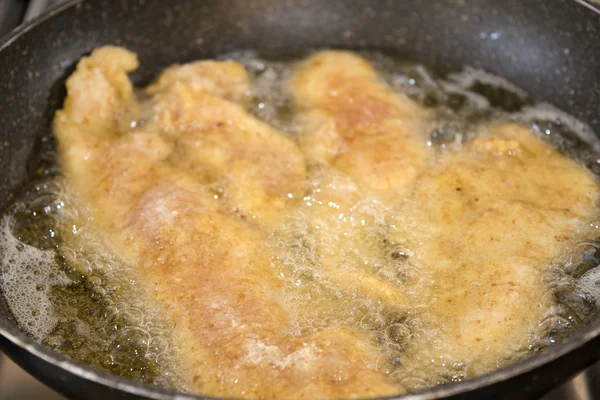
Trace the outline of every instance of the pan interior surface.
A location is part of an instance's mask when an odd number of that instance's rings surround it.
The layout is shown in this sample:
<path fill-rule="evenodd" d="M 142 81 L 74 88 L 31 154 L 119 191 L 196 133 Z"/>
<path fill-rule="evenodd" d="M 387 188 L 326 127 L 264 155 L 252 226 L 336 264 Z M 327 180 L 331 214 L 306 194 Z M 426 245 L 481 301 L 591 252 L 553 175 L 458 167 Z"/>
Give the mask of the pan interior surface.
<path fill-rule="evenodd" d="M 422 60 L 436 71 L 454 70 L 461 65 L 473 65 L 505 76 L 538 97 L 555 103 L 597 130 L 597 120 L 593 119 L 598 90 L 584 88 L 580 77 L 594 77 L 597 56 L 587 57 L 576 76 L 565 66 L 574 65 L 579 49 L 572 47 L 559 47 L 567 40 L 560 35 L 545 46 L 535 42 L 537 48 L 546 48 L 549 55 L 529 54 L 511 54 L 524 47 L 509 45 L 518 41 L 545 41 L 524 28 L 518 34 L 503 28 L 502 21 L 514 22 L 519 8 L 528 5 L 510 3 L 505 6 L 490 5 L 490 25 L 485 24 L 484 6 L 467 4 L 462 9 L 443 1 L 429 6 L 441 11 L 446 10 L 456 17 L 455 23 L 447 27 L 433 15 L 431 22 L 408 3 L 381 6 L 382 10 L 367 5 L 359 18 L 345 8 L 327 5 L 333 9 L 317 17 L 326 21 L 337 20 L 337 24 L 324 24 L 322 29 L 329 30 L 313 37 L 297 36 L 282 21 L 293 21 L 294 27 L 300 30 L 307 17 L 297 18 L 309 3 L 272 4 L 268 2 L 253 3 L 246 11 L 233 7 L 226 10 L 223 6 L 207 4 L 201 9 L 183 1 L 173 6 L 170 13 L 155 15 L 158 3 L 142 4 L 118 10 L 107 1 L 104 18 L 117 21 L 108 29 L 81 30 L 81 26 L 73 28 L 87 40 L 62 37 L 75 45 L 68 48 L 54 45 L 55 50 L 49 54 L 56 63 L 49 69 L 36 65 L 37 55 L 47 49 L 31 50 L 38 45 L 34 40 L 26 45 L 33 57 L 15 59 L 29 66 L 28 70 L 40 79 L 19 77 L 2 81 L 3 88 L 24 87 L 27 97 L 21 92 L 9 94 L 4 103 L 27 105 L 33 112 L 23 116 L 14 111 L 3 115 L 7 120 L 7 140 L 11 146 L 10 155 L 1 159 L 15 166 L 5 180 L 2 189 L 9 193 L 40 165 L 40 159 L 25 163 L 32 150 L 33 136 L 48 136 L 50 118 L 62 102 L 65 68 L 71 68 L 76 60 L 97 45 L 121 43 L 134 49 L 141 55 L 142 67 L 133 77 L 139 82 L 146 82 L 163 67 L 171 63 L 218 55 L 241 49 L 258 49 L 259 54 L 272 55 L 303 53 L 311 49 L 326 47 L 361 48 L 382 48 L 406 58 Z M 191 14 L 198 18 L 212 11 L 215 30 L 223 23 L 233 26 L 237 33 L 218 37 L 206 26 L 198 27 L 191 23 Z M 385 36 L 371 22 L 369 31 L 364 27 L 365 21 L 388 21 L 400 14 L 406 23 Z M 149 20 L 158 20 L 171 37 L 167 38 L 148 32 L 131 33 L 134 22 L 144 27 Z M 61 18 L 70 13 L 81 18 L 94 12 L 97 6 L 84 3 L 68 9 L 54 18 Z M 442 27 L 443 37 L 448 38 L 443 48 L 434 49 L 433 31 L 428 31 L 434 27 Z M 562 6 L 580 18 L 598 19 L 566 1 Z M 39 33 L 42 28 L 36 27 L 3 51 L 3 57 L 18 47 L 20 40 Z M 408 28 L 422 19 L 431 23 L 417 33 Z M 556 66 L 562 79 L 554 79 L 552 86 L 543 78 L 547 67 L 549 76 L 556 76 Z M 552 93 L 563 93 L 567 86 L 572 98 L 552 97 Z M 268 15 L 279 15 L 260 23 L 258 18 L 268 11 Z M 527 79 L 528 65 L 536 72 L 532 80 Z M 543 6 L 535 15 L 552 12 Z M 51 20 L 40 22 L 40 26 L 51 24 Z M 594 33 L 584 29 L 593 39 Z M 516 61 L 508 62 L 517 56 L 521 57 Z M 536 24 L 530 20 L 529 29 Z M 506 62 L 493 61 L 499 57 Z M 536 57 L 544 60 L 543 65 Z"/>

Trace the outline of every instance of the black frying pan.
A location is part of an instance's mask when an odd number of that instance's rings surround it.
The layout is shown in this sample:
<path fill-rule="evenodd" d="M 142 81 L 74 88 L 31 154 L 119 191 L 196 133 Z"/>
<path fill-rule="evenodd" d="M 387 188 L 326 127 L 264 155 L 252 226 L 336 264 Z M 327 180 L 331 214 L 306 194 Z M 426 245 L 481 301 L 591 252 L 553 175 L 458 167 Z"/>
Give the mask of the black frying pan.
<path fill-rule="evenodd" d="M 265 56 L 293 54 L 320 48 L 378 49 L 391 52 L 442 69 L 472 65 L 503 76 L 540 98 L 554 104 L 588 124 L 600 137 L 600 11 L 582 1 L 570 0 L 261 0 L 97 0 L 91 1 L 71 0 L 11 34 L 0 43 L 0 202 L 5 206 L 36 164 L 30 157 L 41 135 L 48 135 L 53 115 L 64 97 L 64 81 L 78 59 L 96 47 L 107 44 L 123 45 L 138 53 L 142 66 L 133 76 L 134 81 L 144 83 L 169 64 L 214 56 L 234 50 L 253 49 Z M 411 397 L 415 399 L 460 398 L 535 398 L 600 358 L 600 320 L 596 320 L 579 333 L 549 350 L 511 366 L 465 382 L 431 389 Z M 33 375 L 68 397 L 96 399 L 147 398 L 193 398 L 138 384 L 100 372 L 72 361 L 38 344 L 19 330 L 2 296 L 0 296 L 0 349 Z"/>

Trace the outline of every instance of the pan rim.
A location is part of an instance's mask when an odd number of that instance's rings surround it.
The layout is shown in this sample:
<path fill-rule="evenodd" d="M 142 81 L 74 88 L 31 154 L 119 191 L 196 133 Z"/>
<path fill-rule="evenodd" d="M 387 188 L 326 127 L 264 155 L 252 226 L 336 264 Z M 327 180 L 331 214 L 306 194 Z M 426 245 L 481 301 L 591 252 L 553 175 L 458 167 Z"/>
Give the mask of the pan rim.
<path fill-rule="evenodd" d="M 15 325 L 0 319 L 0 335 L 14 345 L 53 366 L 89 381 L 137 396 L 156 399 L 197 400 L 203 399 L 212 400 L 227 399 L 222 397 L 212 397 L 200 395 L 194 395 L 161 388 L 147 384 L 143 384 L 98 370 L 92 367 L 71 359 L 60 353 L 50 349 L 35 341 Z M 573 351 L 579 349 L 600 336 L 600 316 L 595 321 L 557 345 L 505 367 L 499 368 L 483 375 L 453 384 L 435 386 L 421 392 L 410 394 L 368 398 L 370 400 L 389 400 L 393 399 L 414 400 L 434 400 L 462 394 L 504 381 L 535 370 L 560 358 Z M 55 16 L 73 7 L 81 6 L 86 0 L 67 0 L 51 7 L 39 16 L 20 26 L 0 39 L 0 53 L 28 32 Z M 586 0 L 568 0 L 575 2 L 600 16 L 600 8 Z"/>

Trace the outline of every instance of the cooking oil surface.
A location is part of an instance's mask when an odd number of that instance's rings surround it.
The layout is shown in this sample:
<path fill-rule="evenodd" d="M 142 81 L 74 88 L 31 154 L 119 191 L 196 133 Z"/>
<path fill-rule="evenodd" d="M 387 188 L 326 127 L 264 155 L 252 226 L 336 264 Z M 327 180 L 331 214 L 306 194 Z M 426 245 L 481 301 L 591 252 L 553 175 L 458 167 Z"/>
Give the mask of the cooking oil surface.
<path fill-rule="evenodd" d="M 379 350 L 371 368 L 389 377 L 404 390 L 413 391 L 438 384 L 456 382 L 481 373 L 478 367 L 455 355 L 442 353 L 443 343 L 430 347 L 444 332 L 444 321 L 432 309 L 445 294 L 435 291 L 439 270 L 422 268 L 426 255 L 420 254 L 422 236 L 405 239 L 402 235 L 414 221 L 402 213 L 416 214 L 420 205 L 411 203 L 410 196 L 392 202 L 356 183 L 345 173 L 320 163 L 309 164 L 306 181 L 297 182 L 301 195 L 296 206 L 265 236 L 273 271 L 283 286 L 280 302 L 291 317 L 286 335 L 303 338 L 339 326 L 358 332 Z M 186 391 L 192 390 L 180 376 L 179 359 L 186 349 L 178 348 L 171 335 L 176 322 L 165 318 L 164 306 L 153 300 L 152 290 L 138 282 L 138 275 L 127 262 L 107 250 L 106 239 L 97 229 L 55 165 L 42 166 L 2 219 L 0 244 L 2 291 L 20 327 L 41 343 L 97 368 L 143 382 Z M 425 124 L 430 134 L 423 140 L 436 157 L 453 157 L 482 135 L 481 125 L 497 120 L 511 120 L 530 127 L 538 136 L 597 175 L 600 162 L 598 141 L 588 127 L 548 105 L 536 103 L 528 94 L 501 78 L 470 67 L 442 77 L 420 64 L 410 64 L 373 52 L 363 54 L 393 90 L 416 101 L 432 114 Z M 600 243 L 596 242 L 598 223 L 595 215 L 577 233 L 582 239 L 537 269 L 533 279 L 542 282 L 544 290 L 537 303 L 540 318 L 507 358 L 493 361 L 498 368 L 553 345 L 597 316 L 600 299 Z M 252 84 L 242 100 L 249 113 L 271 125 L 293 140 L 299 142 L 305 128 L 303 117 L 297 115 L 288 84 L 299 62 L 265 60 L 252 53 L 233 53 L 220 58 L 238 60 L 250 74 Z M 140 128 L 150 123 L 143 112 L 127 125 Z M 226 190 L 218 181 L 209 183 L 218 201 Z M 265 348 L 257 345 L 254 355 L 260 357 Z M 48 149 L 44 159 L 53 159 L 54 149 Z"/>

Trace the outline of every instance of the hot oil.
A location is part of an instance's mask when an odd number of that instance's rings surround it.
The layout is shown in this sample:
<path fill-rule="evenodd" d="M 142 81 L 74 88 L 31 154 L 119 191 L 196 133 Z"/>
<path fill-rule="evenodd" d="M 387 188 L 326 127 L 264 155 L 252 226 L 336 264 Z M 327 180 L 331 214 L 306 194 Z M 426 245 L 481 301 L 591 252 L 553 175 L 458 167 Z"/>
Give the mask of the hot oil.
<path fill-rule="evenodd" d="M 463 380 L 470 376 L 469 367 L 460 360 L 433 361 L 414 344 L 433 336 L 440 325 L 435 315 L 425 312 L 427 301 L 415 301 L 424 287 L 432 284 L 432 277 L 414 266 L 410 245 L 392 241 L 389 234 L 395 223 L 393 207 L 364 191 L 343 174 L 327 168 L 309 170 L 310 179 L 303 183 L 306 191 L 297 208 L 267 240 L 273 255 L 273 269 L 285 286 L 285 304 L 292 317 L 289 335 L 309 335 L 331 327 L 344 326 L 361 333 L 381 350 L 375 366 L 408 390 Z M 169 333 L 170 323 L 161 317 L 160 305 L 154 305 L 142 287 L 132 280 L 128 264 L 106 251 L 91 223 L 80 216 L 86 210 L 80 210 L 57 172 L 54 148 L 42 148 L 44 162 L 31 182 L 3 219 L 1 247 L 3 292 L 19 325 L 37 340 L 69 356 L 115 374 L 158 385 L 183 389 L 176 367 L 176 350 Z M 493 119 L 511 119 L 529 125 L 539 136 L 598 174 L 598 142 L 588 128 L 548 105 L 537 104 L 529 95 L 505 80 L 471 68 L 442 76 L 419 64 L 410 64 L 376 53 L 364 53 L 391 87 L 434 111 L 436 117 L 430 121 L 427 145 L 441 153 L 458 150 L 477 135 L 476 125 Z M 545 298 L 540 300 L 548 310 L 524 347 L 499 366 L 519 359 L 562 340 L 596 316 L 600 302 L 600 242 L 590 241 L 576 245 L 547 268 Z M 250 52 L 225 55 L 244 64 L 254 83 L 246 98 L 249 112 L 296 139 L 302 127 L 293 114 L 293 101 L 284 84 L 298 61 L 267 61 Z M 375 278 L 413 300 L 385 298 L 370 291 L 365 277 Z M 587 237 L 594 237 L 599 223 L 591 220 Z"/>

